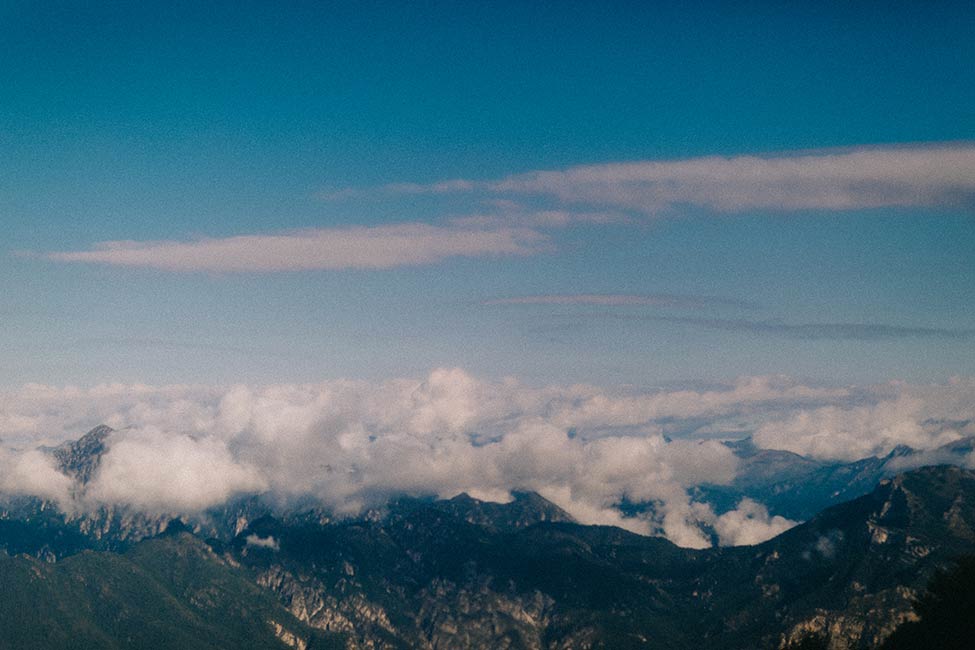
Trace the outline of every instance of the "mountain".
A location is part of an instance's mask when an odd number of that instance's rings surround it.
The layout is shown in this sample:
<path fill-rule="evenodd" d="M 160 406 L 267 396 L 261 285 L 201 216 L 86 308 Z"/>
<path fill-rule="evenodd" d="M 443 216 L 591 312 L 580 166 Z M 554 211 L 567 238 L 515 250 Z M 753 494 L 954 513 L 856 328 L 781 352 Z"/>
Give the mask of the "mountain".
<path fill-rule="evenodd" d="M 730 647 L 741 647 L 739 640 L 761 634 L 763 646 L 771 646 L 777 640 L 766 632 L 779 627 L 783 639 L 797 644 L 806 635 L 815 634 L 831 640 L 831 648 L 872 648 L 910 613 L 913 599 L 936 570 L 950 564 L 956 557 L 975 551 L 975 473 L 954 467 L 941 466 L 918 469 L 883 482 L 868 495 L 828 509 L 807 522 L 753 549 L 745 547 L 722 549 L 722 560 L 703 580 L 700 587 L 716 592 L 715 606 L 735 614 L 723 617 L 726 626 L 718 631 Z M 729 594 L 728 585 L 737 585 Z"/>
<path fill-rule="evenodd" d="M 975 436 L 964 438 L 934 450 L 921 451 L 900 445 L 884 457 L 871 457 L 851 462 L 823 461 L 784 451 L 757 448 L 749 438 L 725 443 L 738 458 L 739 466 L 735 479 L 728 485 L 700 485 L 690 489 L 693 500 L 708 504 L 719 514 L 735 509 L 743 498 L 749 498 L 766 506 L 771 515 L 779 515 L 795 521 L 805 521 L 825 508 L 869 493 L 879 481 L 911 468 L 932 464 L 952 464 L 968 466 L 975 447 Z M 306 518 L 321 521 L 329 520 L 330 515 L 314 503 L 294 503 L 285 511 L 256 495 L 243 495 L 210 510 L 193 522 L 198 534 L 227 540 L 240 532 L 249 522 L 273 513 L 285 519 Z M 90 512 L 79 513 L 70 525 L 99 542 L 97 548 L 119 548 L 159 533 L 176 513 L 147 514 L 124 507 L 108 506 Z M 55 458 L 61 471 L 77 480 L 81 492 L 94 475 L 114 436 L 125 435 L 101 424 L 78 439 L 48 450 Z M 456 496 L 455 507 L 468 509 L 467 516 L 472 523 L 515 526 L 522 510 L 531 510 L 533 495 L 514 493 L 513 507 L 502 508 L 493 503 L 476 501 L 465 495 Z M 623 503 L 620 508 L 628 514 L 653 512 L 654 504 Z M 572 521 L 571 515 L 546 501 L 550 521 Z M 21 498 L 18 507 L 36 511 L 40 504 Z M 512 517 L 512 521 L 502 522 L 501 517 Z M 17 510 L 8 503 L 7 510 Z"/>
<path fill-rule="evenodd" d="M 975 608 L 975 556 L 966 556 L 949 570 L 937 573 L 932 579 L 924 593 L 919 597 L 914 607 L 917 620 L 910 620 L 901 625 L 882 645 L 882 650 L 925 650 L 932 647 L 941 650 L 967 650 L 975 637 L 975 619 L 971 616 Z"/>
<path fill-rule="evenodd" d="M 192 526 L 172 522 L 164 534 L 133 544 L 121 552 L 85 550 L 82 537 L 43 562 L 38 545 L 50 546 L 58 531 L 46 519 L 11 522 L 0 530 L 0 544 L 26 554 L 0 557 L 0 575 L 7 595 L 0 607 L 0 647 L 36 647 L 37 638 L 51 639 L 44 647 L 277 647 L 284 638 L 296 647 L 395 648 L 784 648 L 814 639 L 835 649 L 873 647 L 910 614 L 913 600 L 934 573 L 960 555 L 975 551 L 975 473 L 953 467 L 932 467 L 909 472 L 882 483 L 868 495 L 828 509 L 801 525 L 759 546 L 692 550 L 611 527 L 579 525 L 538 495 L 521 495 L 509 504 L 488 504 L 466 496 L 449 500 L 400 499 L 382 516 L 340 520 L 260 516 L 228 541 L 194 535 Z"/>
<path fill-rule="evenodd" d="M 913 603 L 931 577 L 963 555 L 975 553 L 975 473 L 952 466 L 925 467 L 884 479 L 865 490 L 865 482 L 923 457 L 903 448 L 883 459 L 827 464 L 782 452 L 755 449 L 744 442 L 733 447 L 744 463 L 739 481 L 724 494 L 783 495 L 781 504 L 811 504 L 839 481 L 867 494 L 830 506 L 785 533 L 756 546 L 692 550 L 607 526 L 585 526 L 536 493 L 516 493 L 508 504 L 490 503 L 463 494 L 448 500 L 403 497 L 358 518 L 334 519 L 312 502 L 274 509 L 258 496 L 245 496 L 186 521 L 110 507 L 91 513 L 65 514 L 39 499 L 7 498 L 0 519 L 0 574 L 6 597 L 0 605 L 0 648 L 36 647 L 40 638 L 46 647 L 282 647 L 343 647 L 349 650 L 468 648 L 548 649 L 615 648 L 874 648 L 913 613 Z M 115 432 L 100 427 L 78 441 L 50 450 L 65 473 L 90 481 Z M 960 459 L 971 452 L 971 443 L 962 441 L 937 454 Z"/>
<path fill-rule="evenodd" d="M 805 523 L 759 546 L 694 551 L 613 528 L 544 521 L 517 528 L 468 522 L 468 508 L 458 511 L 456 502 L 410 502 L 396 507 L 382 520 L 293 526 L 270 517 L 257 521 L 220 552 L 252 571 L 258 583 L 275 592 L 297 618 L 322 629 L 348 633 L 351 648 L 778 648 L 819 636 L 834 649 L 873 647 L 911 613 L 912 599 L 935 571 L 960 554 L 975 552 L 975 474 L 953 467 L 932 467 L 910 472 L 883 483 L 867 496 L 830 508 Z"/>
<path fill-rule="evenodd" d="M 542 522 L 575 522 L 574 518 L 561 508 L 534 492 L 513 492 L 511 501 L 506 504 L 482 501 L 463 493 L 451 499 L 433 502 L 434 507 L 465 521 L 497 532 L 510 532 Z M 394 508 L 394 513 L 402 513 L 409 510 L 409 499 L 403 499 Z M 423 501 L 416 500 L 415 504 L 424 505 Z"/>
<path fill-rule="evenodd" d="M 114 430 L 106 425 L 99 425 L 77 440 L 65 442 L 49 451 L 57 461 L 60 470 L 83 485 L 88 483 L 98 467 L 102 456 L 107 450 L 107 440 Z"/>
<path fill-rule="evenodd" d="M 301 650 L 344 647 L 343 638 L 307 628 L 230 564 L 216 556 L 202 541 L 184 533 L 144 541 L 123 554 L 85 551 L 51 564 L 29 557 L 0 555 L 0 580 L 4 586 L 4 596 L 0 601 L 0 648 L 20 649 L 41 647 L 52 650 L 89 648 L 218 649 L 244 649 L 297 648 Z"/>
<path fill-rule="evenodd" d="M 780 515 L 793 520 L 807 520 L 825 508 L 869 493 L 880 480 L 892 477 L 908 469 L 933 464 L 950 464 L 970 466 L 969 458 L 975 448 L 975 437 L 967 437 L 933 450 L 919 451 L 903 445 L 895 448 L 884 457 L 871 457 L 851 462 L 825 461 L 805 457 L 791 452 L 757 448 L 749 438 L 726 443 L 740 460 L 737 476 L 729 486 L 704 485 L 693 490 L 696 500 L 711 504 L 718 513 L 733 509 L 742 498 L 749 498 L 764 504 L 772 515 Z"/>

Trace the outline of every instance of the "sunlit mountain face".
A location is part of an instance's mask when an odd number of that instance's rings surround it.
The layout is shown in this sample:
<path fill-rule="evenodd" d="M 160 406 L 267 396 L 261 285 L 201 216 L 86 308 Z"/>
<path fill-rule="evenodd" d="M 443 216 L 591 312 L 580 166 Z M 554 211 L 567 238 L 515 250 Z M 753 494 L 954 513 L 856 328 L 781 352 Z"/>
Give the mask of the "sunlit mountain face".
<path fill-rule="evenodd" d="M 603 648 L 949 648 L 967 633 L 975 536 L 970 506 L 975 456 L 975 10 L 970 4 L 818 6 L 498 3 L 217 3 L 185 5 L 13 1 L 0 10 L 0 411 L 0 648 L 590 649 Z"/>

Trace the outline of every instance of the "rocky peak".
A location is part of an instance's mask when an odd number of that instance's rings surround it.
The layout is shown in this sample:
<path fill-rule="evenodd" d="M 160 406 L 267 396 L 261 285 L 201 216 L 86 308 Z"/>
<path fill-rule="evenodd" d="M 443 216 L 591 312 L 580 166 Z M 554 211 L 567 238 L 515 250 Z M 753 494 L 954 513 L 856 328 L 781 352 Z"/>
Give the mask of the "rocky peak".
<path fill-rule="evenodd" d="M 53 449 L 51 453 L 55 457 L 62 472 L 74 478 L 81 484 L 86 484 L 91 478 L 98 466 L 102 456 L 107 449 L 106 442 L 108 438 L 115 430 L 104 424 L 94 428 L 77 440 L 65 442 Z"/>
<path fill-rule="evenodd" d="M 464 493 L 449 500 L 436 503 L 440 508 L 470 523 L 498 530 L 514 530 L 527 527 L 542 522 L 576 522 L 571 515 L 555 504 L 534 492 L 514 492 L 512 501 L 505 503 L 496 503 L 479 500 Z"/>

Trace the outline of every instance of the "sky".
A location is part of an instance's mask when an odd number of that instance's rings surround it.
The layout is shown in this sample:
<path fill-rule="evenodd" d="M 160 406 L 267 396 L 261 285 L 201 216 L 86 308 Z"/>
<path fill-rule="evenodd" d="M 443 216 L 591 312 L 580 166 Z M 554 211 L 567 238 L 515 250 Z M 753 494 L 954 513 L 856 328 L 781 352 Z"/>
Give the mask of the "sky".
<path fill-rule="evenodd" d="M 969 3 L 821 3 L 808 7 L 763 3 L 703 3 L 681 8 L 655 3 L 286 3 L 10 3 L 0 6 L 0 212 L 4 235 L 0 267 L 3 385 L 123 382 L 267 382 L 419 376 L 436 367 L 461 367 L 487 378 L 647 386 L 778 373 L 830 382 L 937 381 L 975 373 L 975 70 L 975 12 Z"/>
<path fill-rule="evenodd" d="M 112 502 L 148 510 L 201 511 L 241 492 L 315 496 L 337 512 L 354 512 L 394 494 L 474 495 L 503 501 L 511 489 L 535 489 L 586 523 L 610 523 L 700 547 L 702 521 L 731 544 L 762 540 L 793 524 L 748 501 L 723 514 L 691 499 L 690 486 L 733 481 L 738 462 L 722 440 L 750 435 L 756 444 L 836 463 L 885 454 L 901 443 L 932 452 L 975 431 L 975 6 L 970 3 L 652 3 L 500 2 L 78 3 L 5 1 L 0 10 L 0 492 L 44 496 L 68 510 Z M 37 446 L 60 444 L 103 422 L 119 430 L 91 484 L 81 491 Z M 654 519 L 624 517 L 621 502 L 657 503 Z"/>

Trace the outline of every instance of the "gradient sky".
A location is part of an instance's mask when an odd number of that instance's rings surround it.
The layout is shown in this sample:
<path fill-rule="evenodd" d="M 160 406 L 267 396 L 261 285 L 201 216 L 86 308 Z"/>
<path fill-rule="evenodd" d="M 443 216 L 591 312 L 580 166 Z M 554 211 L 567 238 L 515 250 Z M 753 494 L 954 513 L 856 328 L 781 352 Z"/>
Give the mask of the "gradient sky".
<path fill-rule="evenodd" d="M 975 6 L 970 3 L 692 3 L 432 3 L 68 3 L 0 2 L 0 383 L 275 382 L 421 375 L 433 367 L 458 366 L 483 377 L 516 376 L 529 383 L 660 384 L 778 373 L 828 382 L 935 381 L 975 372 Z"/>

